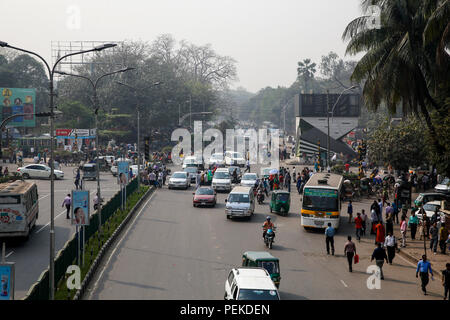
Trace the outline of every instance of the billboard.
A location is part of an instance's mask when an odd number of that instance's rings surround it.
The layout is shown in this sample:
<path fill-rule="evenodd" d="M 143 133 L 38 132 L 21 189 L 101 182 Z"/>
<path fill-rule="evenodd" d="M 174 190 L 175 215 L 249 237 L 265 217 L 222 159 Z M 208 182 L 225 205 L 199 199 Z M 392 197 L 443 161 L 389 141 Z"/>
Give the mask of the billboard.
<path fill-rule="evenodd" d="M 129 162 L 127 161 L 119 161 L 118 164 L 118 183 L 124 186 L 128 184 L 129 168 Z"/>
<path fill-rule="evenodd" d="M 83 226 L 89 225 L 89 191 L 85 190 L 72 190 L 72 220 L 71 218 L 72 225 Z"/>
<path fill-rule="evenodd" d="M 14 298 L 14 264 L 12 263 L 3 263 L 1 264 L 0 265 L 0 300 L 13 300 Z"/>
<path fill-rule="evenodd" d="M 35 127 L 35 117 L 34 115 L 35 111 L 36 89 L 8 88 L 0 88 L 1 97 L 0 98 L 0 120 L 2 121 L 12 115 L 17 114 L 29 114 L 14 119 L 8 123 L 8 126 L 17 127 Z"/>

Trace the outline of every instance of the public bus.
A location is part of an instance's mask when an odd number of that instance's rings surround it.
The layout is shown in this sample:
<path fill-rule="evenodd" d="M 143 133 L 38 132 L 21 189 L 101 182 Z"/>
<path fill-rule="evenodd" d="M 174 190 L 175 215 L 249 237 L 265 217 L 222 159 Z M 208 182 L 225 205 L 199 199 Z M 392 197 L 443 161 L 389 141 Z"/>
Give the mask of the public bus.
<path fill-rule="evenodd" d="M 343 183 L 343 178 L 341 175 L 330 173 L 314 173 L 304 186 L 301 210 L 301 224 L 305 229 L 312 228 L 326 228 L 330 222 L 335 229 L 339 228 L 340 216 L 340 210 L 342 205 Z"/>
<path fill-rule="evenodd" d="M 38 197 L 37 184 L 26 182 L 22 180 L 17 180 L 13 182 L 0 184 L 0 237 L 23 237 L 27 238 L 35 225 L 38 218 Z"/>

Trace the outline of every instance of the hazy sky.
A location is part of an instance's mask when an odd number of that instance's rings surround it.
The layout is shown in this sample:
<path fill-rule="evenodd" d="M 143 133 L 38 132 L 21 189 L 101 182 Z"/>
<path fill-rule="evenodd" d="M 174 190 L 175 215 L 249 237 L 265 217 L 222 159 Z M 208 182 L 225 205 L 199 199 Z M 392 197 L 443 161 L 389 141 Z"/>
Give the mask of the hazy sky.
<path fill-rule="evenodd" d="M 133 40 L 152 41 L 160 34 L 171 33 L 177 41 L 183 39 L 198 45 L 210 43 L 219 54 L 228 55 L 237 60 L 238 81 L 232 87 L 242 86 L 253 93 L 266 86 L 288 86 L 295 80 L 297 62 L 305 58 L 312 58 L 317 64 L 321 57 L 330 51 L 334 51 L 342 57 L 345 51 L 345 44 L 341 39 L 344 28 L 354 18 L 361 15 L 360 0 L 168 0 L 164 1 L 144 0 L 19 0 L 9 2 L 5 9 L 7 13 L 2 16 L 0 40 L 40 53 L 47 59 L 51 60 L 50 45 L 52 40 Z"/>

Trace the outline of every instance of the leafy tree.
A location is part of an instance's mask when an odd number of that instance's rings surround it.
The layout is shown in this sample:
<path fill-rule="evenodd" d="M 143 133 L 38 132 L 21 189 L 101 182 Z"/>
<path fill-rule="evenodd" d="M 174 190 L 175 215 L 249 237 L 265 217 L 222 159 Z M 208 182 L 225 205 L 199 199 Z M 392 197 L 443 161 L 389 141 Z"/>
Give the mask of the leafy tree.
<path fill-rule="evenodd" d="M 297 75 L 298 73 L 298 80 L 302 80 L 304 84 L 305 88 L 305 92 L 309 91 L 308 90 L 308 84 L 313 78 L 314 80 L 314 75 L 316 72 L 316 63 L 311 63 L 311 59 L 305 59 L 302 61 L 298 62 Z"/>

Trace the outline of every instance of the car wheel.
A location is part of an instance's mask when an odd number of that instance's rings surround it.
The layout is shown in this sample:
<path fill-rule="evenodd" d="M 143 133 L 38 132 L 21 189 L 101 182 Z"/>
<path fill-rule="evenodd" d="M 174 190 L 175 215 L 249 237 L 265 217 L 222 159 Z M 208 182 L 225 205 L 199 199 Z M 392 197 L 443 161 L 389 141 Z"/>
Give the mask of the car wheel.
<path fill-rule="evenodd" d="M 227 219 L 231 219 L 231 216 L 229 215 L 227 215 Z"/>
<path fill-rule="evenodd" d="M 29 174 L 25 173 L 21 176 L 25 179 L 29 179 L 30 178 Z"/>

